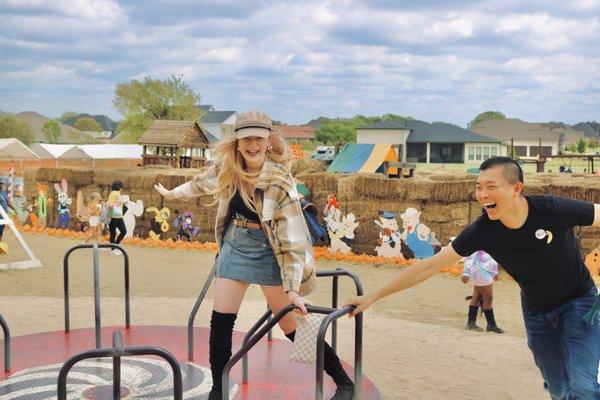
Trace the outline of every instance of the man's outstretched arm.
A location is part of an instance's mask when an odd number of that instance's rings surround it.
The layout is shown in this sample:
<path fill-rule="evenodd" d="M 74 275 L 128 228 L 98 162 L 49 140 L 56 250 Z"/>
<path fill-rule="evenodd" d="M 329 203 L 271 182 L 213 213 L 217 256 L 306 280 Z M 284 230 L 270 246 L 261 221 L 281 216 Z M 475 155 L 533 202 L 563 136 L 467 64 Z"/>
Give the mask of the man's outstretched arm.
<path fill-rule="evenodd" d="M 401 272 L 389 283 L 373 293 L 361 296 L 352 297 L 347 303 L 355 305 L 356 309 L 349 315 L 352 316 L 365 310 L 373 303 L 389 295 L 416 285 L 428 279 L 444 268 L 459 261 L 462 257 L 454 251 L 451 245 L 448 245 L 439 252 L 431 257 L 419 261 Z"/>
<path fill-rule="evenodd" d="M 600 204 L 594 204 L 594 221 L 592 225 L 592 226 L 599 227 L 600 227 Z"/>

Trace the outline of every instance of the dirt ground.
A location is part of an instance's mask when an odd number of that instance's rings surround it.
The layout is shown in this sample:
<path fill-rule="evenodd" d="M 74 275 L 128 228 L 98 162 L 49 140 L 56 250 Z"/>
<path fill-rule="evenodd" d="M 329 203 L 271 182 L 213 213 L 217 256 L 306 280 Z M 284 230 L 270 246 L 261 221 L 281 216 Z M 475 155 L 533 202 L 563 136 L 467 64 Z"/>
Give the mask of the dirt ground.
<path fill-rule="evenodd" d="M 467 303 L 463 298 L 471 292 L 471 286 L 462 284 L 459 279 L 448 275 L 439 275 L 419 286 L 381 301 L 366 312 L 364 327 L 363 372 L 376 384 L 384 399 L 546 399 L 541 378 L 527 347 L 521 314 L 518 285 L 511 281 L 498 281 L 495 286 L 494 308 L 499 325 L 507 332 L 502 335 L 465 331 Z M 212 264 L 214 253 L 129 246 L 131 273 L 132 322 L 137 325 L 186 325 L 189 313 Z M 78 241 L 26 233 L 25 238 L 44 266 L 37 269 L 0 271 L 0 311 L 9 324 L 13 336 L 63 329 L 63 301 L 62 264 L 64 252 Z M 71 304 L 71 328 L 92 327 L 94 323 L 93 304 L 92 258 L 90 253 L 71 256 L 70 288 Z M 103 251 L 100 258 L 101 272 L 102 324 L 123 324 L 123 276 L 122 259 Z M 397 267 L 359 263 L 319 262 L 318 269 L 344 268 L 358 273 L 367 293 L 390 280 L 399 272 Z M 265 303 L 259 288 L 250 287 L 236 325 L 237 330 L 246 331 L 264 311 Z M 338 348 L 341 358 L 353 362 L 353 321 L 344 318 L 340 325 Z M 331 288 L 328 279 L 323 278 L 316 293 L 309 297 L 314 304 L 330 305 Z M 197 317 L 198 325 L 207 325 L 211 307 L 212 291 Z M 0 255 L 0 262 L 24 256 L 9 232 L 4 238 L 15 251 L 12 256 Z M 353 288 L 346 280 L 340 287 L 340 300 L 344 301 L 352 294 Z M 283 337 L 277 330 L 274 336 Z"/>

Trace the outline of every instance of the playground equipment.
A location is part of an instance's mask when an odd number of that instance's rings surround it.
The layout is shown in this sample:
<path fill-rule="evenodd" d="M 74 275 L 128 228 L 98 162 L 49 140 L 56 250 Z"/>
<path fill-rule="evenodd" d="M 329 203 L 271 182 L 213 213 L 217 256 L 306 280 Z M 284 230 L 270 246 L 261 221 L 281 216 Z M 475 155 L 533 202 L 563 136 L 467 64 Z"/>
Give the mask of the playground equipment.
<path fill-rule="evenodd" d="M 208 344 L 208 328 L 193 327 L 194 318 L 215 275 L 215 267 L 211 270 L 188 319 L 188 326 L 132 326 L 130 319 L 129 280 L 129 256 L 123 248 L 114 244 L 80 244 L 69 249 L 63 258 L 65 330 L 22 336 L 10 339 L 6 322 L 0 317 L 0 321 L 5 333 L 4 347 L 5 369 L 10 369 L 10 344 L 14 355 L 11 374 L 0 372 L 0 398 L 9 400 L 31 398 L 42 400 L 75 398 L 106 399 L 145 399 L 149 398 L 206 399 L 211 386 L 207 344 L 194 353 L 193 339 Z M 308 389 L 314 384 L 316 372 L 315 398 L 320 400 L 334 389 L 331 384 L 323 385 L 323 345 L 328 327 L 332 326 L 332 348 L 337 346 L 337 319 L 351 311 L 352 305 L 338 309 L 338 279 L 345 276 L 353 279 L 357 294 L 362 294 L 362 286 L 357 276 L 347 271 L 338 269 L 333 271 L 319 271 L 317 277 L 332 277 L 332 307 L 307 306 L 309 312 L 326 314 L 317 337 L 317 365 L 290 364 L 289 357 L 292 344 L 286 340 L 272 339 L 270 330 L 282 316 L 293 309 L 292 304 L 273 317 L 268 309 L 247 334 L 234 332 L 234 350 L 239 348 L 227 365 L 223 374 L 224 399 L 312 398 Z M 73 253 L 86 249 L 92 249 L 94 289 L 94 308 L 95 324 L 93 328 L 71 329 L 69 314 L 69 283 L 70 257 Z M 100 248 L 119 249 L 123 254 L 125 296 L 125 326 L 103 327 L 101 323 L 100 300 Z M 355 318 L 355 399 L 379 400 L 380 396 L 372 382 L 362 375 L 362 314 Z M 255 346 L 266 334 L 270 340 L 263 346 Z M 198 358 L 194 363 L 178 361 L 186 358 L 186 350 L 189 359 Z M 111 336 L 112 347 L 100 347 Z M 189 341 L 187 349 L 182 339 L 187 332 Z M 242 372 L 234 366 L 243 359 Z M 249 383 L 249 370 L 256 384 Z M 50 390 L 47 382 L 57 383 Z M 351 375 L 353 368 L 346 366 Z M 252 358 L 247 354 L 252 349 Z M 146 355 L 152 358 L 135 357 Z M 293 369 L 294 374 L 285 373 Z"/>
<path fill-rule="evenodd" d="M 27 255 L 29 259 L 24 261 L 9 262 L 5 263 L 0 263 L 0 270 L 13 269 L 21 269 L 34 268 L 41 267 L 41 263 L 34 254 L 29 247 L 25 241 L 16 227 L 13 221 L 2 207 L 0 207 L 0 225 L 8 226 Z"/>
<path fill-rule="evenodd" d="M 10 331 L 8 325 L 0 313 L 0 325 L 2 328 L 4 335 L 4 371 L 9 372 L 11 367 L 10 348 Z"/>
<path fill-rule="evenodd" d="M 65 333 L 70 333 L 69 296 L 69 259 L 72 253 L 81 249 L 93 249 L 93 269 L 94 291 L 95 338 L 96 342 L 96 348 L 101 348 L 101 321 L 100 298 L 100 292 L 99 251 L 100 248 L 108 248 L 112 250 L 117 249 L 121 251 L 124 261 L 125 306 L 125 325 L 126 329 L 130 329 L 130 308 L 129 285 L 129 257 L 126 251 L 120 246 L 116 244 L 108 243 L 106 244 L 83 244 L 77 245 L 68 250 L 65 255 L 63 261 L 64 295 L 64 315 Z"/>

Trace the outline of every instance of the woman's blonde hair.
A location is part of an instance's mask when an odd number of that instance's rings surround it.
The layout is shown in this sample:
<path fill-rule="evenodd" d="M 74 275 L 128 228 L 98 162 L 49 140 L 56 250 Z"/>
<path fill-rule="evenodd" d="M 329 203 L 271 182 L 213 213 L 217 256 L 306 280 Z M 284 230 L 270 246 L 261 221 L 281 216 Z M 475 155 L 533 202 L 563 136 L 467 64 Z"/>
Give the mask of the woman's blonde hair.
<path fill-rule="evenodd" d="M 244 170 L 245 162 L 241 153 L 237 150 L 238 140 L 235 136 L 221 140 L 214 149 L 215 161 L 211 168 L 215 168 L 218 172 L 217 187 L 210 193 L 216 196 L 217 199 L 231 199 L 235 193 L 239 189 L 244 187 L 244 183 L 248 183 L 254 186 L 260 182 L 260 172 L 252 173 Z M 270 144 L 266 151 L 265 161 L 272 161 L 283 165 L 289 171 L 291 160 L 291 154 L 280 134 L 272 133 L 269 136 Z M 245 190 L 239 190 L 241 196 L 244 202 L 248 206 L 255 211 L 251 200 Z M 272 183 L 273 176 L 265 178 Z"/>

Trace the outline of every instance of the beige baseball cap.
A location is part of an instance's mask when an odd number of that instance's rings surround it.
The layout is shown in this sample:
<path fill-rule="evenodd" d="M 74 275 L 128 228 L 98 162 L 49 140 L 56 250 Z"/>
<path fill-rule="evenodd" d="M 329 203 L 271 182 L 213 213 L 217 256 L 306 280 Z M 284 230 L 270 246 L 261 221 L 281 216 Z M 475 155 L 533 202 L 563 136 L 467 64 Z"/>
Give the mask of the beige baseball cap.
<path fill-rule="evenodd" d="M 240 139 L 252 136 L 267 137 L 271 134 L 272 128 L 272 120 L 263 112 L 253 110 L 242 113 L 238 116 L 234 127 L 234 131 L 238 139 Z"/>

